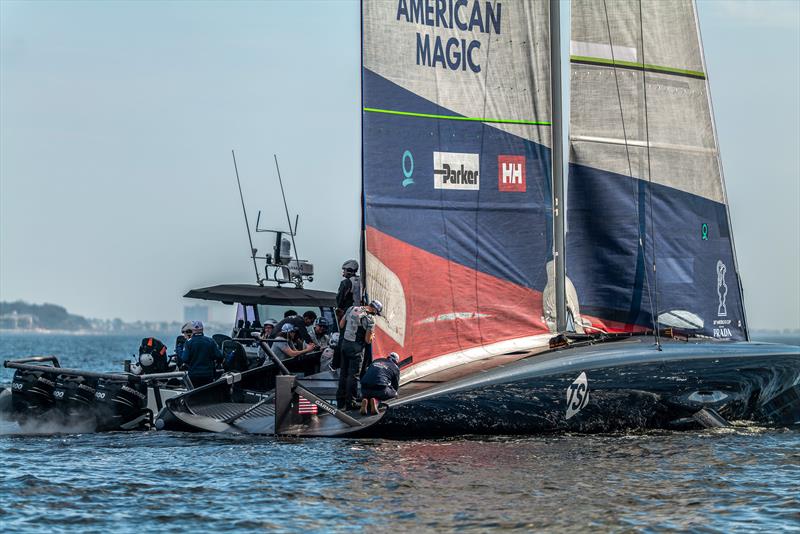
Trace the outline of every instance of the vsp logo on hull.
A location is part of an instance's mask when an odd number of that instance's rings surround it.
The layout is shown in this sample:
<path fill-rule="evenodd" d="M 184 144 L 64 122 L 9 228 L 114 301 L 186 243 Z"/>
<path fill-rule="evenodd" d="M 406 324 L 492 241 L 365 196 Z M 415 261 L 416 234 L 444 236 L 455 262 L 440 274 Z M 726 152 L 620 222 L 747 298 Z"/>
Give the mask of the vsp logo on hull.
<path fill-rule="evenodd" d="M 585 372 L 582 372 L 579 376 L 567 389 L 566 394 L 567 402 L 566 419 L 568 420 L 579 412 L 588 402 L 589 394 L 587 377 Z"/>
<path fill-rule="evenodd" d="M 479 154 L 465 153 L 433 152 L 434 184 L 434 189 L 479 190 L 480 186 L 479 178 L 480 166 Z"/>

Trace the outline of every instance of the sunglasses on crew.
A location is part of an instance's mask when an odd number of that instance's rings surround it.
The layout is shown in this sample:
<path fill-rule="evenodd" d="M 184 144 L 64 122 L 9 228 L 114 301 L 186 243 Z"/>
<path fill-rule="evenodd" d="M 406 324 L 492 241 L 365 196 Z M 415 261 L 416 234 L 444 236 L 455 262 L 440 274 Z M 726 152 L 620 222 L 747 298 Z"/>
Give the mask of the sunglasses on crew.
<path fill-rule="evenodd" d="M 185 330 L 181 332 L 184 334 L 192 334 L 193 332 L 193 330 Z"/>

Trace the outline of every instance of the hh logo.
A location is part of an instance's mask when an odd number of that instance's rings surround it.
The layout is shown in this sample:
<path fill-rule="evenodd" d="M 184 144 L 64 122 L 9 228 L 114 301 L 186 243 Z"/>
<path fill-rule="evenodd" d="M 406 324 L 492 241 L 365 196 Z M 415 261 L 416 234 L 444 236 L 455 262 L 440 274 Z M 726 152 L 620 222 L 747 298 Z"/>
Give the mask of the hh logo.
<path fill-rule="evenodd" d="M 498 187 L 499 191 L 508 192 L 526 192 L 526 178 L 525 169 L 526 165 L 525 156 L 498 155 Z"/>

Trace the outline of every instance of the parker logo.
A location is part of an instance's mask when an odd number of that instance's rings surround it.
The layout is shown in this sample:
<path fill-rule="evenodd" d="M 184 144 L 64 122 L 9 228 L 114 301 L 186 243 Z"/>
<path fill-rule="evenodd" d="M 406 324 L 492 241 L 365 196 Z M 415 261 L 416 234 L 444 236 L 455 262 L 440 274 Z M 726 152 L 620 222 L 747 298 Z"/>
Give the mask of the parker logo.
<path fill-rule="evenodd" d="M 480 162 L 478 154 L 464 153 L 433 152 L 434 176 L 434 189 L 479 190 L 479 178 Z"/>
<path fill-rule="evenodd" d="M 525 171 L 526 165 L 525 156 L 502 155 L 498 155 L 498 189 L 502 192 L 526 192 L 526 176 Z"/>

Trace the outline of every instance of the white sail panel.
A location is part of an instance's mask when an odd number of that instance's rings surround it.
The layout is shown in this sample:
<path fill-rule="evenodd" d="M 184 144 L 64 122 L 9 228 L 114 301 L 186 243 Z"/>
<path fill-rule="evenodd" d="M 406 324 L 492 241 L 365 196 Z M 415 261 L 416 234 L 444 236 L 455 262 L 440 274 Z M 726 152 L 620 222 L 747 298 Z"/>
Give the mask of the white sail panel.
<path fill-rule="evenodd" d="M 464 0 L 376 0 L 363 2 L 363 67 L 413 93 L 464 117 L 533 123 L 550 121 L 549 8 L 547 0 L 523 2 Z M 507 122 L 495 122 L 494 127 L 550 147 L 550 129 L 548 125 L 518 125 Z"/>

